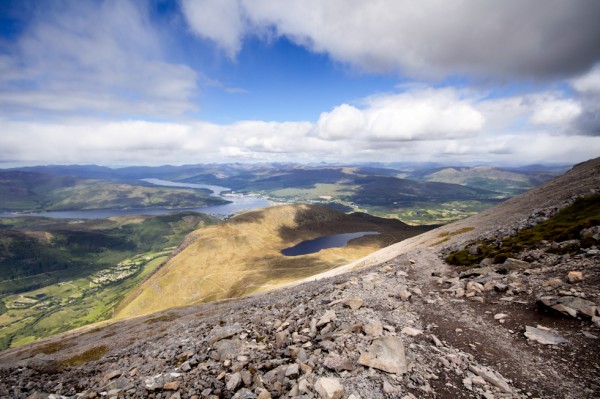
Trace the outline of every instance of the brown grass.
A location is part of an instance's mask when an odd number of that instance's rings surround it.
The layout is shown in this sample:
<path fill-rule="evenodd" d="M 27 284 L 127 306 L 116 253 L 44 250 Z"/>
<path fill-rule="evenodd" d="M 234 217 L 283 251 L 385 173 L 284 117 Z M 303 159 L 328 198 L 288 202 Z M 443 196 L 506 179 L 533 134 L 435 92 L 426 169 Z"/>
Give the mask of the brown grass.
<path fill-rule="evenodd" d="M 99 346 L 90 349 L 84 352 L 59 362 L 61 366 L 65 367 L 70 366 L 78 366 L 83 365 L 92 361 L 98 360 L 104 356 L 108 351 L 108 347 L 104 346 Z"/>
<path fill-rule="evenodd" d="M 116 318 L 126 318 L 196 303 L 232 298 L 272 289 L 351 262 L 377 250 L 419 232 L 397 221 L 392 221 L 363 216 L 348 215 L 325 208 L 305 205 L 287 205 L 246 213 L 227 222 L 203 228 L 195 233 L 196 239 L 168 262 L 150 278 L 135 289 L 119 306 Z M 280 251 L 297 243 L 324 235 L 357 231 L 378 231 L 383 234 L 354 240 L 346 247 L 323 250 L 315 254 L 293 257 L 284 257 Z"/>
<path fill-rule="evenodd" d="M 31 350 L 29 353 L 30 356 L 34 356 L 38 354 L 42 353 L 47 355 L 55 353 L 61 350 L 69 347 L 69 345 L 63 342 L 50 342 L 52 343 L 45 344 L 37 347 Z"/>
<path fill-rule="evenodd" d="M 475 228 L 473 227 L 467 227 L 454 231 L 450 232 L 450 231 L 443 232 L 439 234 L 438 233 L 438 237 L 442 238 L 442 240 L 440 240 L 430 245 L 431 246 L 435 246 L 448 241 L 451 237 L 471 231 Z"/>

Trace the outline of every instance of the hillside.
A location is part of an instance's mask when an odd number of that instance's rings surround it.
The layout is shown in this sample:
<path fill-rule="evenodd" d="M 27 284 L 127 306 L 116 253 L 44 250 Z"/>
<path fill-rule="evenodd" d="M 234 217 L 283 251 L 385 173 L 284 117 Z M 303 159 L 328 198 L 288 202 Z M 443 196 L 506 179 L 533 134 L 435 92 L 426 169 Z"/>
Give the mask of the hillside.
<path fill-rule="evenodd" d="M 117 318 L 136 316 L 174 307 L 235 297 L 272 289 L 347 263 L 385 246 L 420 233 L 426 230 L 408 226 L 398 221 L 381 219 L 363 214 L 346 214 L 322 207 L 303 205 L 287 205 L 246 213 L 220 224 L 200 229 L 187 238 L 179 253 L 148 280 L 130 294 L 119 307 Z M 352 241 L 346 247 L 325 249 L 313 254 L 289 257 L 283 256 L 280 251 L 303 241 L 326 235 L 374 230 L 382 234 L 359 238 Z"/>
<path fill-rule="evenodd" d="M 477 166 L 475 167 L 451 167 L 439 168 L 432 170 L 420 170 L 409 175 L 408 178 L 430 182 L 438 182 L 456 184 L 479 189 L 483 189 L 502 193 L 506 196 L 510 196 L 524 192 L 541 184 L 556 175 L 556 170 L 563 171 L 567 169 L 546 167 L 544 168 L 539 167 L 517 168 L 512 169 L 489 166 Z"/>
<path fill-rule="evenodd" d="M 198 207 L 208 205 L 224 204 L 228 202 L 220 198 L 211 196 L 209 190 L 203 191 L 187 189 L 148 187 L 102 180 L 84 179 L 69 176 L 23 171 L 0 171 L 0 211 L 49 211 L 72 210 L 112 209 L 171 208 Z"/>
<path fill-rule="evenodd" d="M 600 334 L 597 310 L 586 301 L 600 305 L 598 244 L 551 242 L 513 254 L 519 259 L 498 265 L 485 260 L 480 268 L 466 270 L 445 264 L 444 257 L 485 239 L 516 237 L 519 232 L 546 222 L 555 226 L 562 222 L 559 210 L 584 209 L 578 201 L 600 193 L 600 158 L 576 166 L 568 173 L 478 215 L 419 235 L 378 251 L 351 264 L 308 278 L 307 282 L 273 292 L 232 300 L 192 306 L 77 331 L 0 354 L 0 395 L 14 397 L 47 394 L 86 397 L 208 397 L 265 398 L 286 396 L 333 398 L 535 398 L 597 398 L 600 394 L 597 345 Z M 563 246 L 564 254 L 547 252 Z"/>
<path fill-rule="evenodd" d="M 200 227 L 217 222 L 215 218 L 201 214 L 188 212 L 157 216 L 133 216 L 81 221 L 28 217 L 0 219 L 0 349 L 15 347 L 34 340 L 111 317 L 115 305 L 127 292 L 161 264 L 188 233 Z"/>

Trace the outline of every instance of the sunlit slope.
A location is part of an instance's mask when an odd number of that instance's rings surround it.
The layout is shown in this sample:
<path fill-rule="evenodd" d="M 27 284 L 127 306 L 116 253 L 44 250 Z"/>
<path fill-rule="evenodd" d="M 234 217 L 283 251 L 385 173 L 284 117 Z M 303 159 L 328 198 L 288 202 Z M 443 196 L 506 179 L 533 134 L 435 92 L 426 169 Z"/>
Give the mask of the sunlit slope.
<path fill-rule="evenodd" d="M 237 297 L 260 291 L 268 290 L 350 262 L 378 249 L 420 233 L 423 229 L 408 226 L 396 220 L 381 219 L 363 214 L 348 215 L 322 207 L 305 205 L 285 205 L 247 213 L 220 224 L 198 230 L 193 233 L 191 242 L 156 273 L 126 297 L 117 313 L 118 318 L 132 317 L 174 307 L 227 298 Z M 291 257 L 282 256 L 280 251 L 299 242 L 325 235 L 361 231 L 379 231 L 381 235 L 365 237 L 351 241 L 345 248 L 326 249 L 314 254 Z"/>

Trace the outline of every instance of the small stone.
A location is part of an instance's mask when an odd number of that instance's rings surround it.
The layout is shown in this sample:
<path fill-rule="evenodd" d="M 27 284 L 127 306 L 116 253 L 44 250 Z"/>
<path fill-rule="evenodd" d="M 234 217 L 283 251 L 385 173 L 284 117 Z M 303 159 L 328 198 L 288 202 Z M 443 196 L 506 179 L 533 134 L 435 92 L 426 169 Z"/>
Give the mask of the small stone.
<path fill-rule="evenodd" d="M 402 342 L 399 338 L 392 336 L 384 336 L 373 341 L 373 342 L 366 352 L 362 353 L 358 361 L 359 364 L 388 372 L 388 373 L 403 374 L 407 372 L 407 361 L 405 355 L 405 351 Z"/>
<path fill-rule="evenodd" d="M 406 327 L 401 330 L 401 334 L 409 336 L 416 336 L 422 334 L 423 331 L 421 330 L 410 327 Z"/>
<path fill-rule="evenodd" d="M 189 372 L 191 370 L 191 366 L 190 366 L 189 362 L 185 361 L 187 362 L 182 363 L 180 367 L 181 370 L 185 372 Z"/>
<path fill-rule="evenodd" d="M 495 320 L 502 320 L 508 317 L 508 315 L 503 313 L 497 313 L 499 314 L 495 314 L 494 317 Z"/>
<path fill-rule="evenodd" d="M 472 378 L 467 377 L 462 380 L 464 386 L 467 390 L 472 391 Z"/>
<path fill-rule="evenodd" d="M 240 372 L 232 374 L 227 381 L 226 385 L 226 389 L 230 391 L 235 391 L 241 383 L 242 380 Z"/>
<path fill-rule="evenodd" d="M 484 288 L 481 284 L 474 282 L 471 281 L 467 283 L 466 288 L 466 293 L 468 297 L 470 295 L 468 294 L 478 293 L 482 292 Z"/>
<path fill-rule="evenodd" d="M 544 296 L 537 299 L 536 304 L 543 309 L 554 312 L 558 312 L 571 317 L 581 316 L 588 319 L 594 317 L 597 311 L 597 306 L 594 302 L 571 295 L 560 296 L 562 297 L 552 296 Z M 573 316 L 574 313 L 577 316 Z"/>
<path fill-rule="evenodd" d="M 121 376 L 122 375 L 122 371 L 120 370 L 114 370 L 109 372 L 104 376 L 104 380 L 107 381 L 109 381 L 116 378 Z"/>
<path fill-rule="evenodd" d="M 498 292 L 506 292 L 508 289 L 508 285 L 501 283 L 496 283 L 494 286 L 494 290 Z"/>
<path fill-rule="evenodd" d="M 295 363 L 287 367 L 285 374 L 286 377 L 295 378 L 299 375 L 299 368 L 298 364 Z"/>
<path fill-rule="evenodd" d="M 402 289 L 399 291 L 399 295 L 402 300 L 407 300 L 411 297 L 411 293 L 406 289 Z"/>
<path fill-rule="evenodd" d="M 175 391 L 179 389 L 180 383 L 179 381 L 170 381 L 164 383 L 163 388 L 165 390 L 171 390 Z"/>
<path fill-rule="evenodd" d="M 443 344 L 435 335 L 431 334 L 431 336 L 430 336 L 432 341 L 435 345 L 437 347 L 441 347 L 445 346 Z"/>
<path fill-rule="evenodd" d="M 242 381 L 245 386 L 251 386 L 253 381 L 253 376 L 251 372 L 247 370 L 243 370 L 240 372 L 242 379 Z"/>
<path fill-rule="evenodd" d="M 542 285 L 545 287 L 557 287 L 561 285 L 563 283 L 561 279 L 557 278 L 554 278 L 544 281 Z"/>
<path fill-rule="evenodd" d="M 318 321 L 316 326 L 318 327 L 323 326 L 333 321 L 338 319 L 334 310 L 328 310 L 323 315 Z"/>
<path fill-rule="evenodd" d="M 286 345 L 288 338 L 289 334 L 287 330 L 283 330 L 285 331 L 276 332 L 275 335 L 275 345 L 280 348 Z"/>
<path fill-rule="evenodd" d="M 348 371 L 352 371 L 354 368 L 352 361 L 347 358 L 341 357 L 335 354 L 331 354 L 324 359 L 324 366 L 328 368 L 339 372 L 344 370 Z"/>
<path fill-rule="evenodd" d="M 583 335 L 587 338 L 594 339 L 598 339 L 598 336 L 595 335 L 589 332 L 585 331 L 582 331 Z"/>
<path fill-rule="evenodd" d="M 512 258 L 507 258 L 500 268 L 511 271 L 515 271 L 524 270 L 530 268 L 530 264 L 528 262 Z"/>
<path fill-rule="evenodd" d="M 268 390 L 264 389 L 258 394 L 257 399 L 271 399 L 272 397 Z"/>
<path fill-rule="evenodd" d="M 474 376 L 472 379 L 472 383 L 476 385 L 480 385 L 482 386 L 486 385 L 486 382 L 482 377 L 478 376 Z"/>
<path fill-rule="evenodd" d="M 377 321 L 364 325 L 363 328 L 363 332 L 368 336 L 379 336 L 383 334 L 383 328 L 382 323 L 381 323 Z"/>
<path fill-rule="evenodd" d="M 389 395 L 397 393 L 399 391 L 398 387 L 394 386 L 387 381 L 384 381 L 383 385 L 383 389 L 384 393 Z"/>
<path fill-rule="evenodd" d="M 506 393 L 513 393 L 511 388 L 506 381 L 502 376 L 493 372 L 493 371 L 486 368 L 480 368 L 470 365 L 469 368 L 470 371 L 482 378 L 489 383 L 495 386 L 503 392 Z"/>
<path fill-rule="evenodd" d="M 564 338 L 558 335 L 544 330 L 536 327 L 526 326 L 526 330 L 525 335 L 528 339 L 538 342 L 545 345 L 554 345 L 558 344 L 567 343 L 568 341 Z"/>
<path fill-rule="evenodd" d="M 347 306 L 352 310 L 357 310 L 361 307 L 362 307 L 364 302 L 361 298 L 357 297 L 353 297 L 345 300 L 344 303 Z"/>
<path fill-rule="evenodd" d="M 322 399 L 341 399 L 344 394 L 344 389 L 339 380 L 335 378 L 324 377 L 317 380 L 314 386 L 315 389 Z"/>
<path fill-rule="evenodd" d="M 250 389 L 246 388 L 243 388 L 238 391 L 235 394 L 232 398 L 233 399 L 256 399 L 257 397 Z"/>
<path fill-rule="evenodd" d="M 567 276 L 567 278 L 568 282 L 573 284 L 579 282 L 583 280 L 583 275 L 581 271 L 570 271 Z"/>
<path fill-rule="evenodd" d="M 234 324 L 234 325 L 222 327 L 217 327 L 213 328 L 208 338 L 208 341 L 211 345 L 223 339 L 232 337 L 242 331 L 242 327 L 238 324 Z"/>

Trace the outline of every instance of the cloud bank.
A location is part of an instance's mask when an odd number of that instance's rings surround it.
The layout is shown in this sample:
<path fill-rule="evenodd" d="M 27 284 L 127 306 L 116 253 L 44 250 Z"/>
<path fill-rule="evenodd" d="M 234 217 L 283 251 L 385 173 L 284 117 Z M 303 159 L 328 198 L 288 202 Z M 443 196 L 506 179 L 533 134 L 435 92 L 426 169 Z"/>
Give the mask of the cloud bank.
<path fill-rule="evenodd" d="M 323 114 L 315 121 L 293 122 L 244 121 L 223 125 L 198 121 L 176 122 L 77 120 L 58 123 L 49 123 L 0 120 L 5 133 L 0 136 L 0 159 L 10 163 L 76 163 L 145 164 L 184 163 L 253 161 L 390 161 L 491 162 L 519 164 L 542 162 L 576 162 L 597 156 L 600 148 L 600 137 L 591 135 L 583 136 L 569 133 L 580 120 L 581 104 L 555 91 L 503 98 L 491 98 L 468 91 L 445 87 L 439 89 L 419 88 L 399 93 L 390 93 L 366 98 L 356 105 L 342 104 Z"/>
<path fill-rule="evenodd" d="M 327 54 L 334 60 L 346 63 L 368 72 L 395 72 L 415 77 L 438 78 L 450 75 L 467 75 L 485 79 L 545 79 L 572 75 L 589 69 L 600 56 L 600 25 L 597 21 L 600 14 L 600 3 L 586 0 L 521 0 L 485 1 L 387 0 L 370 1 L 354 0 L 291 0 L 285 1 L 259 0 L 182 0 L 185 16 L 193 31 L 200 36 L 212 40 L 230 56 L 235 56 L 240 49 L 245 36 L 254 34 L 284 36 L 314 52 Z"/>

